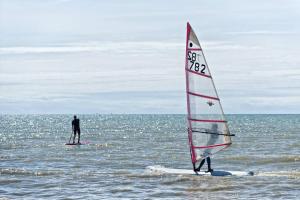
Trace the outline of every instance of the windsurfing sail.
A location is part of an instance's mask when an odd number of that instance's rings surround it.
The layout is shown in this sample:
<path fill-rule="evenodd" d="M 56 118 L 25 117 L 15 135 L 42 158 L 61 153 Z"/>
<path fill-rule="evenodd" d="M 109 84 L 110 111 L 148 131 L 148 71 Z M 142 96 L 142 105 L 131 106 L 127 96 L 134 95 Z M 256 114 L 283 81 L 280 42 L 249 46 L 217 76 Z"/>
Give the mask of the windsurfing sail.
<path fill-rule="evenodd" d="M 190 147 L 191 159 L 194 166 L 203 159 L 216 153 L 231 145 L 231 137 L 228 127 L 218 95 L 209 69 L 199 42 L 195 33 L 188 22 L 187 24 L 186 53 L 185 64 L 186 84 L 187 106 L 188 134 L 189 143 Z"/>

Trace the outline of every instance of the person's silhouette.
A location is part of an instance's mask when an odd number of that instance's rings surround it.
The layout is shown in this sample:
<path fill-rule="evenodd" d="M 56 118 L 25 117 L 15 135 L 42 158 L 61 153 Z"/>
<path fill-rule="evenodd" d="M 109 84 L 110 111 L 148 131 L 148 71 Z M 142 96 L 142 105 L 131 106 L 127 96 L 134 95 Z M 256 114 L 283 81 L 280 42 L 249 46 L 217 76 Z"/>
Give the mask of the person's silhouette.
<path fill-rule="evenodd" d="M 213 172 L 213 169 L 211 167 L 211 160 L 209 156 L 210 154 L 211 156 L 211 150 L 210 148 L 206 148 L 203 154 L 204 159 L 201 162 L 198 168 L 194 168 L 195 173 L 196 172 L 199 172 L 202 166 L 204 165 L 206 159 L 207 162 L 208 168 L 209 169 L 205 172 Z M 212 126 L 211 130 L 208 131 L 210 135 L 208 142 L 207 140 L 207 145 L 209 145 L 213 144 L 217 141 L 219 137 L 218 132 L 218 125 L 214 123 Z"/>
<path fill-rule="evenodd" d="M 74 118 L 72 122 L 72 129 L 74 134 L 73 139 L 73 145 L 75 142 L 76 132 L 78 135 L 78 144 L 80 144 L 80 121 L 76 116 L 75 114 L 74 117 Z"/>

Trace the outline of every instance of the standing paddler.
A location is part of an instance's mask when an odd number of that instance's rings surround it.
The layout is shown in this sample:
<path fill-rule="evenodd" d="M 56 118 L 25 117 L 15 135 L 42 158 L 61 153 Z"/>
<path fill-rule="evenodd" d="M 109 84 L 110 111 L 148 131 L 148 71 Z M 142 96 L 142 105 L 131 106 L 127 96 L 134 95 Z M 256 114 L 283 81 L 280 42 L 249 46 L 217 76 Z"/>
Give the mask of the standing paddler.
<path fill-rule="evenodd" d="M 76 132 L 78 135 L 78 144 L 80 144 L 80 122 L 79 117 L 78 119 L 76 115 L 74 115 L 74 118 L 72 122 L 72 129 L 74 134 L 73 139 L 73 145 L 75 142 Z"/>

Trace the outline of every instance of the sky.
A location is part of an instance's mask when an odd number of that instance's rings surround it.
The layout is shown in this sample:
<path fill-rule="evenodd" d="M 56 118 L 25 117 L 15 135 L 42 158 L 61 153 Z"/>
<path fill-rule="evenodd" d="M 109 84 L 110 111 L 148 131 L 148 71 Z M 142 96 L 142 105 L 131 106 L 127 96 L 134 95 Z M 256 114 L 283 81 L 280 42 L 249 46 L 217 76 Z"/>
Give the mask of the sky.
<path fill-rule="evenodd" d="M 186 23 L 190 22 L 200 41 L 216 86 L 225 114 L 253 114 L 300 113 L 300 58 L 299 54 L 300 34 L 300 1 L 296 0 L 170 0 L 54 0 L 0 0 L 0 114 L 65 113 L 137 114 L 141 113 L 160 114 L 186 114 L 185 77 L 184 69 L 185 55 Z"/>

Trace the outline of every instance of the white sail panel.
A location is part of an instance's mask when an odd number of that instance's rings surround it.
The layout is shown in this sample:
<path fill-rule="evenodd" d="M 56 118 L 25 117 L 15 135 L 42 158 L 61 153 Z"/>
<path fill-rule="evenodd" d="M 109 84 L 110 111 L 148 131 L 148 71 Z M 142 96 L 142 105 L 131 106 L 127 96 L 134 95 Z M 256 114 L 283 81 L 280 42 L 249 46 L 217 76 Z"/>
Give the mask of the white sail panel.
<path fill-rule="evenodd" d="M 215 93 L 213 84 L 211 84 L 211 79 L 209 78 L 203 78 L 198 75 L 194 73 L 189 73 L 189 92 L 197 94 L 199 94 L 211 97 L 215 97 L 216 99 L 216 93 Z M 203 86 L 204 87 L 199 87 L 199 86 Z"/>
<path fill-rule="evenodd" d="M 217 100 L 208 99 L 199 97 L 197 96 L 191 95 L 189 96 L 190 102 L 190 117 L 191 119 L 210 120 L 225 120 L 224 116 L 221 111 L 221 106 L 219 101 Z"/>
<path fill-rule="evenodd" d="M 203 51 L 196 35 L 188 22 L 187 27 L 186 56 L 186 65 L 185 63 L 186 79 L 187 105 L 188 115 L 188 135 L 192 162 L 194 165 L 206 157 L 218 152 L 231 144 L 231 140 L 229 131 L 225 117 L 222 108 L 211 74 L 204 56 Z"/>
<path fill-rule="evenodd" d="M 191 72 L 195 72 L 195 74 L 198 74 L 206 76 L 210 76 L 210 73 L 207 67 L 207 66 L 203 53 L 201 49 L 198 45 L 196 46 L 190 39 L 188 42 L 189 47 L 190 45 L 191 47 L 192 48 L 188 48 L 187 55 L 187 59 L 189 60 L 187 69 L 191 71 Z"/>

